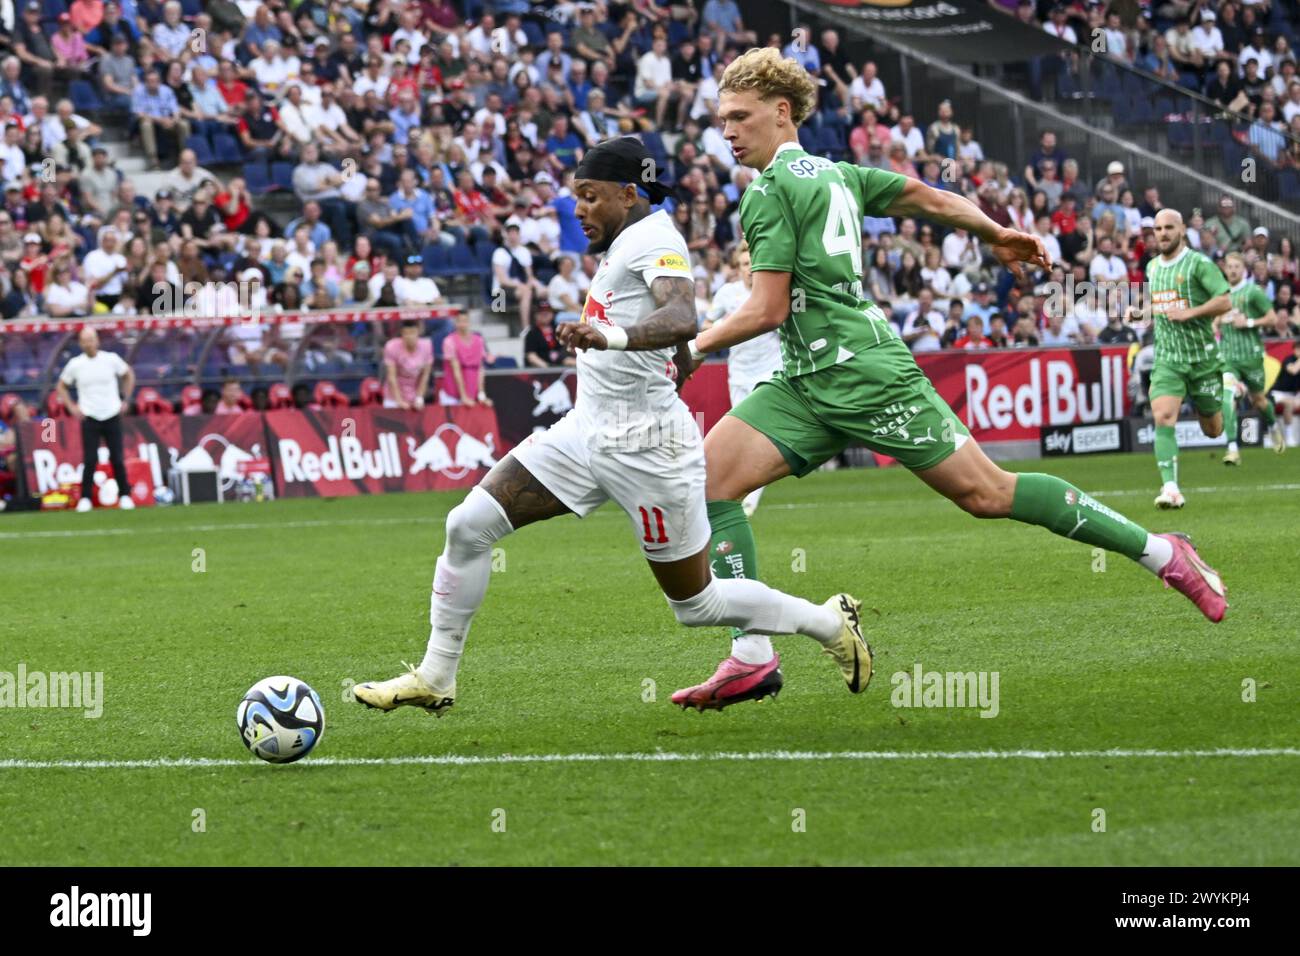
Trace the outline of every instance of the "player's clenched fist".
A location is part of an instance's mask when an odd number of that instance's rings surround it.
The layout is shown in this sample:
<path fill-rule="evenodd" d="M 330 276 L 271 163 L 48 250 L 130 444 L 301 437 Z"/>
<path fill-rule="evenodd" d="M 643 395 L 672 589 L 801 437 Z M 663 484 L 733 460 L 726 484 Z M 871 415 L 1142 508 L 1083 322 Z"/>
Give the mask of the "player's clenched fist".
<path fill-rule="evenodd" d="M 572 351 L 586 349 L 605 350 L 608 345 L 605 335 L 592 326 L 585 323 L 561 323 L 557 329 L 557 335 L 561 343 Z"/>

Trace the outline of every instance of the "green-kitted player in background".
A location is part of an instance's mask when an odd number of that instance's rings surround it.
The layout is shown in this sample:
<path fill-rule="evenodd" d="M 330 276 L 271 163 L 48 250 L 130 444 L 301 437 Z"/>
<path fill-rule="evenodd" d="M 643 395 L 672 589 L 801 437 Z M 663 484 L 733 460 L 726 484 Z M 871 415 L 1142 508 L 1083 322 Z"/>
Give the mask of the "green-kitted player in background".
<path fill-rule="evenodd" d="M 1230 288 L 1231 310 L 1219 319 L 1220 348 L 1225 366 L 1222 403 L 1224 430 L 1228 437 L 1228 448 L 1223 460 L 1225 464 L 1236 465 L 1241 461 L 1238 447 L 1236 406 L 1240 382 L 1248 394 L 1252 406 L 1259 411 L 1270 434 L 1272 446 L 1280 455 L 1285 449 L 1285 432 L 1275 413 L 1267 392 L 1261 329 L 1277 325 L 1277 316 L 1265 292 L 1247 276 L 1244 257 L 1234 251 L 1224 258 L 1223 269 Z"/>
<path fill-rule="evenodd" d="M 1147 263 L 1146 271 L 1149 302 L 1144 308 L 1129 307 L 1128 316 L 1154 320 L 1154 362 L 1149 393 L 1155 426 L 1154 451 L 1163 486 L 1154 503 L 1162 509 L 1181 508 L 1186 503 L 1177 483 L 1178 446 L 1175 426 L 1184 398 L 1190 396 L 1200 419 L 1201 431 L 1211 439 L 1223 433 L 1224 366 L 1215 332 L 1215 318 L 1231 309 L 1228 281 L 1208 257 L 1186 245 L 1184 221 L 1178 211 L 1164 208 L 1154 217 L 1158 254 Z"/>

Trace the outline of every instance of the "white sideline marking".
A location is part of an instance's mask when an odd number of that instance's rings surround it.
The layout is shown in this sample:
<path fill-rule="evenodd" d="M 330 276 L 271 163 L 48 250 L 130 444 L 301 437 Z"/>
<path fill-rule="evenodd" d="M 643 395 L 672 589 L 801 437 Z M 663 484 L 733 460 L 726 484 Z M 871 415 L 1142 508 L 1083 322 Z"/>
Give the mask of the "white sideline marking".
<path fill-rule="evenodd" d="M 349 518 L 279 521 L 218 523 L 172 527 L 166 526 L 142 528 L 120 527 L 8 532 L 0 532 L 0 541 L 11 540 L 186 533 L 321 527 L 403 525 L 442 522 L 444 516 L 412 516 L 367 519 Z M 796 510 L 859 505 L 882 507 L 896 507 L 901 503 L 891 498 L 872 501 L 861 499 L 831 499 L 815 502 L 769 503 L 762 505 L 763 510 Z M 1182 489 L 1187 494 L 1204 494 L 1300 490 L 1300 483 L 1277 483 L 1260 485 L 1202 486 Z M 1085 492 L 1095 498 L 1152 495 L 1151 489 L 1143 488 Z M 614 509 L 597 511 L 589 517 L 618 516 L 622 513 Z M 920 495 L 915 499 L 923 503 L 939 500 L 937 496 Z"/>
<path fill-rule="evenodd" d="M 300 765 L 327 767 L 425 765 L 467 766 L 525 764 L 700 762 L 805 762 L 809 761 L 974 760 L 1149 759 L 1300 757 L 1300 748 L 1223 748 L 1200 750 L 1121 749 L 1064 751 L 1058 750 L 910 751 L 776 751 L 693 753 L 664 752 L 467 755 L 431 755 L 376 758 L 352 757 L 305 758 Z M 0 759 L 0 770 L 89 769 L 194 769 L 254 766 L 261 762 L 255 759 L 205 758 L 163 758 L 132 760 L 48 760 Z"/>

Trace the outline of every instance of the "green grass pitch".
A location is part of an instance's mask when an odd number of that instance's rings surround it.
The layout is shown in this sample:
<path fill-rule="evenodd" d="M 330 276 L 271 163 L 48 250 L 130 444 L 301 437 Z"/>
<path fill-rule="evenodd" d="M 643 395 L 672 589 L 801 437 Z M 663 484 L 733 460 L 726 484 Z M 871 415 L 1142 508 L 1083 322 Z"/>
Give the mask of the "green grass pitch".
<path fill-rule="evenodd" d="M 4 607 L 0 622 L 0 671 L 103 671 L 105 700 L 99 720 L 70 709 L 0 709 L 0 864 L 208 864 L 970 864 L 1300 864 L 1300 752 L 1300 646 L 1295 597 L 1300 576 L 1300 455 L 1255 451 L 1229 471 L 1207 450 L 1183 454 L 1181 479 L 1190 504 L 1179 514 L 1154 510 L 1155 463 L 1145 454 L 1021 464 L 1055 471 L 1152 530 L 1186 530 L 1227 581 L 1231 611 L 1217 628 L 1135 564 L 1012 522 L 977 522 L 900 470 L 826 473 L 772 487 L 754 520 L 764 579 L 817 602 L 842 589 L 862 597 L 878 669 L 869 691 L 855 698 L 809 639 L 777 638 L 787 684 L 780 699 L 702 715 L 672 707 L 671 691 L 705 677 L 729 649 L 724 630 L 678 627 L 636 549 L 627 520 L 609 506 L 588 520 L 556 519 L 507 538 L 460 671 L 457 707 L 441 721 L 410 710 L 384 715 L 345 701 L 347 682 L 388 677 L 423 655 L 429 586 L 445 513 L 462 494 L 423 494 L 102 513 L 12 516 L 0 522 Z M 244 690 L 260 677 L 287 672 L 312 683 L 326 703 L 327 732 L 310 758 L 283 768 L 253 761 L 238 739 L 233 715 Z M 891 703 L 891 676 L 920 664 L 928 672 L 998 672 L 998 716 L 967 708 L 898 708 Z M 501 755 L 656 755 L 660 758 L 501 762 Z M 215 766 L 143 766 L 157 758 L 224 760 Z M 138 762 L 116 767 L 67 767 L 75 760 Z M 1041 760 L 1018 752 L 1064 752 Z"/>

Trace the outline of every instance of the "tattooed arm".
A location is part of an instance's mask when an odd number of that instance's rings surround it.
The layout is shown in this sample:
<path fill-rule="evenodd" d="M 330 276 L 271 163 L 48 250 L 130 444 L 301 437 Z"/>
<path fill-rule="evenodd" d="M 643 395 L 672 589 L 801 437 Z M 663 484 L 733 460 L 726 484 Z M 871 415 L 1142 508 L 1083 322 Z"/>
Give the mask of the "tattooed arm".
<path fill-rule="evenodd" d="M 595 326 L 582 323 L 562 323 L 556 331 L 562 344 L 574 350 L 589 348 L 599 350 L 611 348 L 637 351 L 661 349 L 686 343 L 696 335 L 697 327 L 693 282 L 688 277 L 660 276 L 651 281 L 650 291 L 657 308 L 639 322 L 626 328 L 608 327 L 603 331 Z M 618 344 L 624 335 L 626 339 L 625 344 Z"/>

